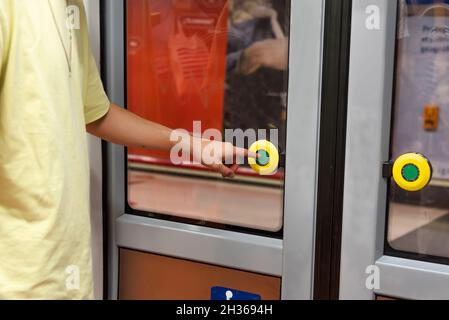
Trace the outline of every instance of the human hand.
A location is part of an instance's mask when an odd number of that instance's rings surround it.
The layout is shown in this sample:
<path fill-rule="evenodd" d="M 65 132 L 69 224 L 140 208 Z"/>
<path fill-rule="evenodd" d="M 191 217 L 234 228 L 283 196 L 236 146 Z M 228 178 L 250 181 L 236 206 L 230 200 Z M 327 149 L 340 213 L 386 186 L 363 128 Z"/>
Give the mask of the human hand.
<path fill-rule="evenodd" d="M 194 148 L 193 156 L 196 161 L 200 161 L 203 165 L 227 178 L 233 178 L 240 165 L 243 164 L 246 157 L 257 158 L 256 154 L 248 151 L 247 149 L 235 147 L 230 143 L 218 141 L 214 141 L 197 138 L 193 138 L 194 142 L 201 146 L 201 148 Z"/>
<path fill-rule="evenodd" d="M 259 68 L 264 67 L 276 70 L 284 71 L 288 69 L 288 38 L 284 38 L 280 39 L 269 39 L 261 41 L 255 43 L 245 50 L 239 65 L 239 72 L 243 74 L 251 74 L 257 71 Z"/>

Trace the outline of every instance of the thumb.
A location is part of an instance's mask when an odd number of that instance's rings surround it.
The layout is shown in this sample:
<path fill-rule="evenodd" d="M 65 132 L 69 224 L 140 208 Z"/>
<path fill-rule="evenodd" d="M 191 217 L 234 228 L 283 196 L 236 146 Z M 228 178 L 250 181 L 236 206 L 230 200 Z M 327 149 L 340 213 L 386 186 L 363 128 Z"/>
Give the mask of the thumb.
<path fill-rule="evenodd" d="M 221 163 L 219 164 L 215 164 L 211 166 L 211 169 L 219 173 L 224 177 L 227 178 L 233 178 L 235 175 L 234 171 L 230 168 Z"/>
<path fill-rule="evenodd" d="M 234 147 L 234 155 L 237 157 L 244 157 L 257 158 L 258 156 L 257 154 L 246 149 L 237 147 Z"/>

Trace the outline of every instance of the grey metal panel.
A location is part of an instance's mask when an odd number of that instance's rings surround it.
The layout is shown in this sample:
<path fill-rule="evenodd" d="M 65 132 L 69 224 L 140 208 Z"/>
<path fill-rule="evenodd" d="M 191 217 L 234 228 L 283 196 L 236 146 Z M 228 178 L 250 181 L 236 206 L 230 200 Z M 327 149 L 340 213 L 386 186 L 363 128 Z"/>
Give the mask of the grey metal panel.
<path fill-rule="evenodd" d="M 90 167 L 90 201 L 91 223 L 92 253 L 93 276 L 94 284 L 94 299 L 103 299 L 103 288 L 104 284 L 103 273 L 103 212 L 102 189 L 102 166 L 101 143 L 101 139 L 90 135 L 88 138 Z M 98 65 L 100 61 L 100 27 L 99 0 L 84 0 L 89 27 L 90 42 L 93 53 Z"/>
<path fill-rule="evenodd" d="M 277 276 L 282 276 L 282 240 L 269 238 L 246 234 L 208 228 L 203 227 L 153 219 L 130 215 L 123 215 L 117 220 L 116 239 L 118 246 L 128 248 L 202 262 L 254 272 Z"/>
<path fill-rule="evenodd" d="M 100 23 L 100 0 L 84 0 L 84 4 L 86 11 L 87 18 L 89 27 L 89 34 L 91 46 L 91 49 L 98 66 L 100 66 L 100 54 L 101 46 Z"/>
<path fill-rule="evenodd" d="M 348 102 L 347 145 L 346 155 L 341 262 L 340 299 L 373 299 L 373 292 L 365 287 L 365 282 L 368 275 L 365 272 L 367 267 L 374 264 L 377 259 L 382 256 L 385 224 L 387 183 L 381 176 L 381 164 L 388 158 L 393 79 L 397 0 L 353 0 L 352 31 Z M 365 23 L 369 17 L 367 8 L 374 5 L 380 9 L 380 29 L 368 30 Z"/>
<path fill-rule="evenodd" d="M 380 270 L 380 289 L 375 291 L 377 294 L 406 299 L 421 299 L 419 300 L 430 299 L 434 300 L 441 299 L 449 300 L 449 266 L 438 264 L 418 261 L 386 256 L 382 256 L 376 263 Z"/>
<path fill-rule="evenodd" d="M 104 36 L 103 56 L 105 60 L 103 63 L 103 74 L 105 78 L 105 88 L 111 101 L 121 106 L 125 106 L 125 52 L 124 21 L 125 17 L 124 12 L 124 4 L 123 0 L 108 0 L 103 2 L 104 18 L 105 27 L 108 31 Z M 125 203 L 125 188 L 124 184 L 125 178 L 125 155 L 124 148 L 116 145 L 108 144 L 107 149 L 107 184 L 106 189 L 108 201 L 107 221 L 108 251 L 108 299 L 116 299 L 118 292 L 118 250 L 115 238 L 116 238 L 115 229 L 116 218 L 124 213 Z"/>
<path fill-rule="evenodd" d="M 290 70 L 288 106 L 287 139 L 287 149 L 285 191 L 284 216 L 284 247 L 282 299 L 311 299 L 313 288 L 313 275 L 316 193 L 319 123 L 321 87 L 321 78 L 324 1 L 310 0 L 293 0 L 291 6 Z"/>

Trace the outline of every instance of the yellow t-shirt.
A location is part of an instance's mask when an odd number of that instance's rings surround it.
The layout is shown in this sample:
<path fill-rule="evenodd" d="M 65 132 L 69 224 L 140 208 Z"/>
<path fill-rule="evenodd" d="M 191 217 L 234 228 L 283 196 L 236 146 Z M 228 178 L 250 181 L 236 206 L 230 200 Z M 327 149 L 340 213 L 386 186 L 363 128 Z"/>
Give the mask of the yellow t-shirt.
<path fill-rule="evenodd" d="M 66 25 L 67 16 L 65 0 L 0 0 L 0 299 L 88 299 L 93 297 L 90 232 L 89 199 L 89 172 L 86 125 L 104 116 L 107 112 L 110 104 L 105 94 L 89 45 L 87 24 L 82 0 L 69 0 L 70 4 L 79 7 L 80 28 L 73 31 L 71 62 L 71 76 L 65 52 L 70 53 L 70 32 Z M 77 15 L 75 10 L 70 22 L 76 22 Z"/>

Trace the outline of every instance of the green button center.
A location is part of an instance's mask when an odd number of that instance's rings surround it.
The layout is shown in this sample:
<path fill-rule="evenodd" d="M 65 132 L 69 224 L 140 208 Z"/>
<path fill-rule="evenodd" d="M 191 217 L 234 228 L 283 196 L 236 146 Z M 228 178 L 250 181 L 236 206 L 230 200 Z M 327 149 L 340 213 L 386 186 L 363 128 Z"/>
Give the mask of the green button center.
<path fill-rule="evenodd" d="M 403 178 L 409 182 L 413 182 L 417 180 L 419 177 L 419 170 L 417 166 L 413 164 L 408 164 L 403 168 L 402 173 Z"/>
<path fill-rule="evenodd" d="M 269 164 L 270 158 L 269 154 L 267 151 L 263 150 L 259 150 L 258 152 L 257 150 L 258 157 L 256 161 L 259 166 L 265 166 Z"/>

